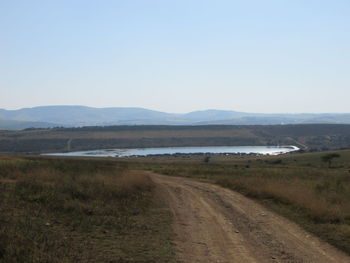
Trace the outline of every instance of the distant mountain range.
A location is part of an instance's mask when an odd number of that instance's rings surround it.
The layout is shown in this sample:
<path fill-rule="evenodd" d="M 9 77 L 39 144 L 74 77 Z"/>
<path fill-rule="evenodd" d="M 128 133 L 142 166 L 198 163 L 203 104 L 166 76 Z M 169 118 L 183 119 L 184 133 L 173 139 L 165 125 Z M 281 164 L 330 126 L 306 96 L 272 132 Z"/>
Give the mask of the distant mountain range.
<path fill-rule="evenodd" d="M 331 113 L 321 114 L 272 114 L 250 113 L 232 111 L 216 110 L 210 110 L 198 111 L 182 114 L 167 113 L 140 108 L 123 108 L 119 107 L 111 108 L 97 108 L 82 106 L 39 106 L 41 107 L 26 108 L 15 110 L 10 110 L 0 109 L 0 129 L 48 128 L 61 126 L 66 127 L 93 126 L 126 125 L 209 125 L 213 124 L 234 125 L 263 125 L 321 123 L 330 124 L 350 124 L 350 114 L 346 113 L 342 114 L 335 114 Z"/>

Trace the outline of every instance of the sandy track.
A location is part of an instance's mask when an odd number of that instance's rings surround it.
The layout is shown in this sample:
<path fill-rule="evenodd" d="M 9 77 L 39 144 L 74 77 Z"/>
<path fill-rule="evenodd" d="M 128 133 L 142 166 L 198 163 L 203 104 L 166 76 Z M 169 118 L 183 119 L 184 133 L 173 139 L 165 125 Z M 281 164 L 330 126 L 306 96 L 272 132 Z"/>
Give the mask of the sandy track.
<path fill-rule="evenodd" d="M 271 262 L 299 262 L 336 263 L 350 262 L 350 257 L 337 250 L 331 246 L 303 230 L 295 224 L 273 213 L 251 200 L 239 194 L 215 185 L 198 182 L 191 179 L 164 176 L 156 174 L 151 174 L 152 179 L 157 183 L 159 190 L 173 211 L 174 217 L 174 228 L 176 235 L 176 242 L 178 259 L 183 262 L 211 262 L 233 262 L 237 263 L 246 262 L 258 263 Z"/>

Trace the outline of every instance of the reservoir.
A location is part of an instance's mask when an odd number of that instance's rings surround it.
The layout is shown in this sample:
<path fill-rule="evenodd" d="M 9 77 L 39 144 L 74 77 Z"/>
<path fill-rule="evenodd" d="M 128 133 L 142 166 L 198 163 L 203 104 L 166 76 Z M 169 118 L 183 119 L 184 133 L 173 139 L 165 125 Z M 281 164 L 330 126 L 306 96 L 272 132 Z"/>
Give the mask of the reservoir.
<path fill-rule="evenodd" d="M 139 156 L 162 155 L 185 154 L 245 154 L 268 155 L 276 155 L 283 154 L 299 150 L 299 148 L 295 146 L 200 146 L 198 147 L 170 147 L 148 148 L 136 148 L 132 149 L 128 148 L 124 149 L 112 149 L 94 150 L 74 152 L 56 153 L 45 154 L 45 155 L 58 156 L 78 156 L 101 157 L 124 157 Z"/>

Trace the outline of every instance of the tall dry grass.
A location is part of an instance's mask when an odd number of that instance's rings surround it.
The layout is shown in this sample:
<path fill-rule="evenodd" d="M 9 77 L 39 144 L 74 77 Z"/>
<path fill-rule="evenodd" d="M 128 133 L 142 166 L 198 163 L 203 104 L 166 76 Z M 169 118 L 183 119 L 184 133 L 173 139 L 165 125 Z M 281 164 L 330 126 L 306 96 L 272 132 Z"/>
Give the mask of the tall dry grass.
<path fill-rule="evenodd" d="M 124 236 L 129 238 L 137 232 L 141 232 L 139 228 L 146 229 L 143 225 L 143 220 L 149 220 L 146 214 L 152 203 L 152 194 L 153 182 L 145 173 L 134 171 L 129 171 L 125 165 L 112 162 L 73 160 L 4 159 L 0 161 L 0 262 L 110 262 L 106 258 L 105 245 L 111 247 L 116 244 L 124 246 L 118 238 Z M 112 237 L 98 243 L 101 233 L 110 233 L 115 239 L 114 243 L 107 241 Z M 86 240 L 90 240 L 87 244 Z"/>
<path fill-rule="evenodd" d="M 220 179 L 216 182 L 219 184 L 242 192 L 249 196 L 259 199 L 270 199 L 303 209 L 315 222 L 326 223 L 336 223 L 350 218 L 350 208 L 348 199 L 344 195 L 343 193 L 338 193 L 335 191 L 331 191 L 327 193 L 323 193 L 316 187 L 320 184 L 313 186 L 309 183 L 299 179 L 289 180 L 275 180 L 258 177 L 249 177 L 247 178 L 226 178 Z"/>

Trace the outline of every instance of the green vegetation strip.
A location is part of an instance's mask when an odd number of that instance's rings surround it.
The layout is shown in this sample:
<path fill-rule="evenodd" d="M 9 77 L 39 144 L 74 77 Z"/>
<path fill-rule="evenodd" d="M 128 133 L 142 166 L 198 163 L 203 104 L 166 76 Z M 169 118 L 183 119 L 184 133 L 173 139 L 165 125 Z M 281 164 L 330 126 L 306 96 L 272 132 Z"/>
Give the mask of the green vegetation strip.
<path fill-rule="evenodd" d="M 108 161 L 92 160 L 80 160 L 4 157 L 0 158 L 0 262 L 135 262 L 175 262 L 172 243 L 171 220 L 170 212 L 155 194 L 153 182 L 143 172 L 129 171 L 126 164 Z"/>

